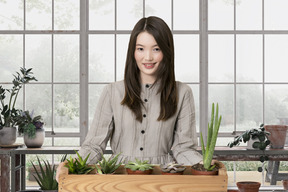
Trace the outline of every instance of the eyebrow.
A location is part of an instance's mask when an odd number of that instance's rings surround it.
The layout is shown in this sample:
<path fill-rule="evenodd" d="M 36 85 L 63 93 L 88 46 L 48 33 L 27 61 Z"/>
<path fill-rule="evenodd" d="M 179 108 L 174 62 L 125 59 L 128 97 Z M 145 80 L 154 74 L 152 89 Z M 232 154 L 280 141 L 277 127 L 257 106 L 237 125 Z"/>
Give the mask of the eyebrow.
<path fill-rule="evenodd" d="M 144 45 L 140 44 L 136 44 L 136 46 L 140 46 L 144 47 Z M 159 47 L 158 44 L 156 44 L 151 47 Z"/>

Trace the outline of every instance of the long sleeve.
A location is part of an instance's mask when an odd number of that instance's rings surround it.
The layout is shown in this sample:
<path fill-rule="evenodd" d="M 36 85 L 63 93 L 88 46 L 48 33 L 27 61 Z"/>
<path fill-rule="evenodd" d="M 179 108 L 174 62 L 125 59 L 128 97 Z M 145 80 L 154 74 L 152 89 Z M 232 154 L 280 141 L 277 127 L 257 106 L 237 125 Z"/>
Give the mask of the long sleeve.
<path fill-rule="evenodd" d="M 195 110 L 193 94 L 191 88 L 187 86 L 188 87 L 185 91 L 182 103 L 179 103 L 180 107 L 179 113 L 176 122 L 174 136 L 174 140 L 172 148 L 173 155 L 178 163 L 182 163 L 186 165 L 191 165 L 201 162 L 202 158 L 201 154 L 196 151 L 198 144 L 196 132 Z"/>
<path fill-rule="evenodd" d="M 90 129 L 79 151 L 79 154 L 83 157 L 85 157 L 90 153 L 89 159 L 88 159 L 87 163 L 92 164 L 96 163 L 97 161 L 101 159 L 101 153 L 103 153 L 105 149 L 114 127 L 113 114 L 113 112 L 111 104 L 111 85 L 107 85 L 104 89 L 100 97 L 92 123 L 90 127 Z"/>

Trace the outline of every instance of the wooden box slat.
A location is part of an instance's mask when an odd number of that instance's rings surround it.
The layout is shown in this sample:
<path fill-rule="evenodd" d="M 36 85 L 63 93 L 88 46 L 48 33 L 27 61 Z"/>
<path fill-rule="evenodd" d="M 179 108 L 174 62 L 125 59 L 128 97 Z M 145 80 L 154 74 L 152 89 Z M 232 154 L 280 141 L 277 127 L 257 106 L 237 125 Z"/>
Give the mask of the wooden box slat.
<path fill-rule="evenodd" d="M 228 178 L 225 166 L 220 162 L 218 162 L 221 167 L 219 171 L 219 175 L 215 176 L 201 176 L 191 175 L 191 167 L 186 165 L 186 169 L 183 175 L 161 175 L 159 166 L 155 166 L 152 175 L 127 175 L 127 174 L 123 166 L 120 167 L 115 174 L 109 175 L 98 175 L 94 174 L 80 175 L 76 175 L 68 174 L 68 169 L 64 168 L 67 170 L 65 174 L 60 175 L 59 182 L 59 192 L 73 192 L 77 191 L 82 192 L 91 192 L 95 191 L 100 192 L 189 192 L 193 191 L 218 192 L 227 192 L 227 186 Z"/>

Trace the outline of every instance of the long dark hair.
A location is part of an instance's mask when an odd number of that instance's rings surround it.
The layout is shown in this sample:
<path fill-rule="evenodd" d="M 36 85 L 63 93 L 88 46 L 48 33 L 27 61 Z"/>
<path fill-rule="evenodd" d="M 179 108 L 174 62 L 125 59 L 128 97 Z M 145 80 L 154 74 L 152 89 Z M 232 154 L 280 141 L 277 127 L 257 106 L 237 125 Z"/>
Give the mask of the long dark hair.
<path fill-rule="evenodd" d="M 128 48 L 126 62 L 124 78 L 125 88 L 125 95 L 121 103 L 122 104 L 128 106 L 132 110 L 136 117 L 138 121 L 142 122 L 142 114 L 141 107 L 143 103 L 140 96 L 141 92 L 141 84 L 140 73 L 135 59 L 134 54 L 136 47 L 136 42 L 138 35 L 142 32 L 147 32 L 153 36 L 157 43 L 163 54 L 163 58 L 157 70 L 157 75 L 155 83 L 160 81 L 160 85 L 158 90 L 158 94 L 161 93 L 160 112 L 158 120 L 167 120 L 176 113 L 177 107 L 177 101 L 178 103 L 175 78 L 174 67 L 174 48 L 173 37 L 170 29 L 166 23 L 161 19 L 154 16 L 149 17 L 140 19 L 136 24 L 131 34 Z"/>

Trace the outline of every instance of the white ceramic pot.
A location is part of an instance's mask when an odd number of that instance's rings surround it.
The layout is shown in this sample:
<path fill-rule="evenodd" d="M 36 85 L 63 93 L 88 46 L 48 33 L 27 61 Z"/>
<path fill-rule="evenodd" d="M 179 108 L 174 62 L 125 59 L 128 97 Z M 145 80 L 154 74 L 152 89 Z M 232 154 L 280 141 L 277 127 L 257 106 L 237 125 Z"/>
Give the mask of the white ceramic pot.
<path fill-rule="evenodd" d="M 16 139 L 16 134 L 17 132 L 16 127 L 2 127 L 4 128 L 0 130 L 0 145 L 11 145 L 15 143 Z"/>
<path fill-rule="evenodd" d="M 253 141 L 251 137 L 250 139 L 247 143 L 247 149 L 250 150 L 255 150 L 253 147 L 253 143 L 257 141 L 259 141 L 259 139 L 257 138 L 254 140 Z"/>
<path fill-rule="evenodd" d="M 31 139 L 32 138 L 29 138 L 27 134 L 24 134 L 24 142 L 28 149 L 29 148 L 39 148 L 43 145 L 45 137 L 45 131 L 42 127 L 42 129 L 36 129 L 36 133 L 34 134 L 36 134 L 35 138 Z"/>

